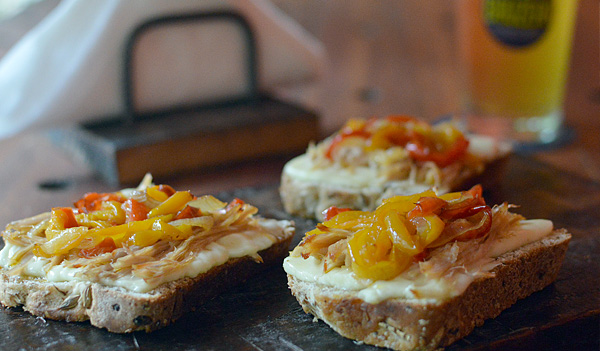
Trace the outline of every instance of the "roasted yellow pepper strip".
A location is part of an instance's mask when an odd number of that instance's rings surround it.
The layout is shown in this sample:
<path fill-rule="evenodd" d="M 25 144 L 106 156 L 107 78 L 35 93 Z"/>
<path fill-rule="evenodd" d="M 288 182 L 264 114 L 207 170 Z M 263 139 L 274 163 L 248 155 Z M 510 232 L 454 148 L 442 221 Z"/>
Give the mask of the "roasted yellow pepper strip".
<path fill-rule="evenodd" d="M 386 229 L 395 246 L 397 246 L 401 251 L 411 255 L 416 255 L 422 251 L 422 247 L 419 240 L 409 233 L 409 231 L 405 223 L 401 218 L 399 214 L 395 212 L 390 212 L 385 219 Z"/>
<path fill-rule="evenodd" d="M 51 212 L 51 216 L 48 227 L 45 232 L 46 238 L 51 241 L 53 238 L 61 234 L 64 229 L 74 227 L 78 225 L 78 224 L 71 208 L 53 208 Z"/>
<path fill-rule="evenodd" d="M 323 222 L 323 225 L 330 228 L 349 229 L 358 226 L 360 227 L 366 223 L 368 223 L 371 216 L 371 212 L 355 211 L 348 211 L 344 212 L 341 212 L 328 221 Z"/>
<path fill-rule="evenodd" d="M 52 239 L 39 246 L 40 249 L 45 253 L 49 255 L 59 255 L 68 253 L 72 249 L 78 246 L 80 242 L 84 239 L 84 235 L 89 231 L 86 227 L 71 227 L 73 228 L 66 229 Z"/>
<path fill-rule="evenodd" d="M 148 218 L 169 214 L 174 214 L 184 208 L 186 204 L 192 200 L 193 196 L 189 192 L 185 191 L 181 191 L 175 193 L 163 202 L 158 206 L 151 210 L 148 214 Z"/>
<path fill-rule="evenodd" d="M 356 233 L 348 242 L 348 250 L 352 260 L 352 264 L 351 268 L 357 277 L 378 280 L 385 280 L 393 278 L 405 270 L 410 262 L 410 256 L 403 254 L 398 254 L 393 245 L 388 235 L 381 232 L 373 232 L 372 229 L 363 229 Z"/>
<path fill-rule="evenodd" d="M 164 192 L 160 190 L 159 190 L 158 186 L 154 186 L 154 187 L 147 188 L 146 191 L 147 195 L 158 201 L 163 202 L 168 199 L 169 196 Z"/>
<path fill-rule="evenodd" d="M 451 192 L 453 193 L 449 193 L 441 195 L 438 197 L 446 201 L 451 201 L 459 199 L 464 195 L 460 192 Z"/>
<path fill-rule="evenodd" d="M 139 231 L 132 235 L 128 241 L 130 244 L 144 247 L 152 245 L 161 239 L 163 235 L 162 232 L 150 229 L 150 230 Z"/>
<path fill-rule="evenodd" d="M 422 197 L 437 197 L 436 193 L 432 190 L 428 190 L 426 191 L 412 195 L 399 195 L 388 198 L 383 200 L 383 204 L 378 207 L 378 209 L 384 205 L 391 202 L 396 203 L 406 203 L 407 207 L 410 207 L 407 212 L 414 208 L 414 204 Z"/>
<path fill-rule="evenodd" d="M 315 229 L 307 233 L 307 235 L 319 235 L 325 233 L 327 229 L 322 227 L 342 229 L 355 232 L 348 240 L 347 249 L 352 262 L 351 268 L 357 277 L 378 280 L 391 279 L 404 271 L 416 256 L 422 254 L 427 246 L 439 237 L 445 226 L 444 221 L 432 213 L 410 219 L 406 216 L 414 209 L 418 201 L 424 197 L 438 197 L 434 191 L 429 190 L 418 194 L 406 196 L 395 196 L 384 200 L 382 204 L 374 212 L 350 211 L 340 212 L 329 220 L 324 222 Z M 448 195 L 449 200 L 457 195 Z"/>
<path fill-rule="evenodd" d="M 91 234 L 104 238 L 107 237 L 113 237 L 116 244 L 118 240 L 115 240 L 115 237 L 133 233 L 141 231 L 150 229 L 157 220 L 161 220 L 167 222 L 172 219 L 173 215 L 165 215 L 145 220 L 139 221 L 130 222 L 115 226 L 97 229 L 94 229 Z"/>
<path fill-rule="evenodd" d="M 426 247 L 440 236 L 442 232 L 445 227 L 445 223 L 436 215 L 433 214 L 422 217 L 420 217 L 425 224 L 426 224 L 426 228 L 417 228 L 417 232 L 420 237 L 420 243 L 422 247 Z"/>
<path fill-rule="evenodd" d="M 122 207 L 120 202 L 114 201 L 107 201 L 103 202 L 100 210 L 90 212 L 87 216 L 89 220 L 100 220 L 110 222 L 113 224 L 123 224 L 126 218 L 126 214 Z"/>
<path fill-rule="evenodd" d="M 150 229 L 136 232 L 128 240 L 130 244 L 141 246 L 148 246 L 153 244 L 162 239 L 171 240 L 183 240 L 188 238 L 193 232 L 191 226 L 187 225 L 183 225 L 178 227 L 173 226 L 167 223 L 163 220 L 157 219 L 159 220 L 154 220 Z"/>

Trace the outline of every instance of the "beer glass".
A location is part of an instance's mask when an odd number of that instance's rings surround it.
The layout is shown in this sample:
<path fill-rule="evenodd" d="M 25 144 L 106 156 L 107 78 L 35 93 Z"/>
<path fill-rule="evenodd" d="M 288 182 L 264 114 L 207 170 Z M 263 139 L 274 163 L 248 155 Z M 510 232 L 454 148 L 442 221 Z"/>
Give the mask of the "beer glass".
<path fill-rule="evenodd" d="M 458 0 L 457 7 L 459 53 L 462 76 L 461 105 L 463 115 L 471 131 L 489 135 L 523 145 L 548 144 L 556 141 L 560 134 L 563 121 L 563 105 L 577 5 L 577 0 Z"/>

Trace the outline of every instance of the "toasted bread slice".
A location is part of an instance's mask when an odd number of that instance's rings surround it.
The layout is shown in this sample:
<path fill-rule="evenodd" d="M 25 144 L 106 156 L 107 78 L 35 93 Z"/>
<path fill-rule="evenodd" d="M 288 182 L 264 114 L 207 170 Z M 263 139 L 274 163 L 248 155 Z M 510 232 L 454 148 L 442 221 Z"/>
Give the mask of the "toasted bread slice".
<path fill-rule="evenodd" d="M 341 335 L 360 342 L 402 350 L 432 350 L 446 346 L 468 334 L 487 319 L 495 317 L 518 300 L 544 288 L 556 279 L 572 236 L 563 229 L 555 229 L 551 221 L 543 219 L 527 219 L 509 210 L 514 206 L 505 203 L 491 207 L 486 204 L 481 186 L 474 186 L 471 190 L 440 195 L 431 190 L 409 196 L 397 196 L 387 199 L 373 212 L 344 210 L 333 208 L 328 211 L 326 220 L 310 231 L 284 261 L 289 287 L 305 311 L 324 321 Z"/>
<path fill-rule="evenodd" d="M 285 210 L 290 214 L 322 220 L 322 211 L 332 206 L 369 211 L 374 210 L 383 199 L 396 195 L 410 195 L 435 187 L 442 193 L 459 190 L 480 182 L 489 187 L 500 177 L 510 152 L 510 145 L 498 142 L 488 137 L 475 135 L 463 135 L 452 127 L 431 127 L 423 122 L 409 119 L 400 123 L 394 123 L 385 119 L 372 122 L 358 122 L 352 119 L 342 130 L 317 144 L 310 146 L 306 153 L 291 160 L 286 164 L 282 172 L 280 194 Z M 411 128 L 420 128 L 430 131 L 436 128 L 451 130 L 447 134 L 456 133 L 456 144 L 462 141 L 460 152 L 445 151 L 449 154 L 444 158 L 442 151 L 430 157 L 408 151 L 415 149 L 414 145 L 381 142 L 382 138 L 408 140 L 402 133 Z M 435 132 L 429 132 L 432 144 L 439 138 Z M 378 148 L 371 146 L 378 141 L 382 144 Z"/>
<path fill-rule="evenodd" d="M 259 252 L 262 262 L 257 261 L 249 256 L 229 259 L 226 263 L 212 268 L 208 271 L 192 278 L 184 278 L 165 283 L 148 292 L 138 293 L 119 287 L 108 286 L 97 283 L 79 281 L 57 282 L 49 282 L 43 279 L 18 276 L 12 276 L 5 271 L 0 272 L 0 301 L 4 306 L 13 307 L 22 306 L 24 310 L 34 315 L 51 319 L 80 322 L 89 320 L 92 325 L 116 333 L 126 333 L 136 331 L 150 332 L 171 324 L 185 313 L 191 311 L 217 295 L 259 273 L 269 267 L 279 264 L 287 253 L 293 234 L 293 228 L 287 223 L 282 223 L 282 229 L 286 234 L 280 241 L 268 248 Z"/>
<path fill-rule="evenodd" d="M 120 333 L 142 330 L 149 332 L 170 324 L 187 311 L 191 310 L 230 287 L 243 281 L 265 268 L 281 262 L 291 242 L 295 229 L 292 221 L 267 219 L 255 215 L 259 209 L 239 199 L 226 203 L 211 196 L 196 197 L 187 191 L 177 191 L 166 185 L 154 186 L 148 177 L 137 189 L 127 189 L 114 193 L 88 193 L 72 207 L 57 207 L 48 213 L 10 223 L 2 234 L 5 244 L 0 254 L 0 302 L 7 307 L 21 306 L 34 315 L 66 321 L 90 321 L 92 325 Z"/>
<path fill-rule="evenodd" d="M 373 305 L 358 298 L 356 292 L 301 280 L 288 274 L 288 283 L 292 293 L 297 299 L 305 312 L 309 313 L 322 320 L 342 336 L 369 344 L 399 350 L 433 350 L 447 346 L 469 334 L 475 327 L 483 325 L 484 321 L 497 316 L 517 301 L 551 284 L 556 278 L 562 264 L 571 236 L 563 230 L 556 230 L 549 236 L 498 257 L 500 264 L 492 270 L 494 276 L 476 278 L 462 294 L 445 301 L 392 298 Z"/>

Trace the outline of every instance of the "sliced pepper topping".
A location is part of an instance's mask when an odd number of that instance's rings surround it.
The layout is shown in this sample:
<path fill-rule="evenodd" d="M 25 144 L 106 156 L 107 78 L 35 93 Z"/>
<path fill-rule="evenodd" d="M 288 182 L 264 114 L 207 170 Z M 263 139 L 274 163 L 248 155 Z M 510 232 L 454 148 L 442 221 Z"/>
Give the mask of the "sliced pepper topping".
<path fill-rule="evenodd" d="M 424 260 L 432 249 L 453 241 L 471 240 L 486 235 L 491 228 L 492 214 L 490 207 L 485 204 L 480 186 L 476 186 L 467 191 L 438 196 L 431 190 L 411 196 L 396 196 L 387 199 L 373 212 L 355 211 L 333 207 L 325 211 L 326 221 L 317 225 L 317 228 L 307 233 L 298 249 L 302 257 L 307 258 L 311 255 L 323 256 L 327 253 L 327 271 L 333 269 L 332 264 L 343 265 L 337 242 L 341 240 L 347 240 L 347 254 L 352 262 L 350 267 L 357 277 L 378 280 L 390 279 L 405 271 L 411 262 Z M 334 244 L 335 250 L 330 249 Z"/>
<path fill-rule="evenodd" d="M 83 197 L 74 203 L 74 206 L 78 209 L 80 213 L 88 213 L 92 211 L 98 210 L 104 201 L 116 201 L 121 203 L 125 201 L 125 199 L 119 195 L 112 193 L 86 193 Z"/>
<path fill-rule="evenodd" d="M 421 162 L 432 161 L 440 167 L 446 167 L 465 156 L 469 142 L 461 132 L 448 122 L 432 126 L 409 116 L 389 116 L 379 122 L 373 119 L 366 121 L 351 119 L 332 140 L 325 152 L 325 157 L 333 161 L 336 149 L 344 146 L 344 142 L 351 138 L 361 138 L 365 140 L 364 147 L 366 152 L 398 146 L 405 148 L 413 160 Z"/>
<path fill-rule="evenodd" d="M 127 218 L 127 222 L 139 221 L 147 219 L 149 210 L 144 204 L 134 199 L 128 199 L 123 205 Z"/>
<path fill-rule="evenodd" d="M 210 212 L 223 211 L 220 216 L 234 210 L 242 211 L 249 207 L 242 200 L 236 199 L 228 205 L 211 196 L 196 198 L 187 191 L 175 191 L 171 186 L 160 185 L 137 190 L 138 194 L 128 198 L 118 193 L 87 193 L 74 204 L 77 209 L 62 207 L 52 209 L 47 227 L 44 231 L 47 241 L 33 246 L 34 255 L 48 258 L 60 255 L 74 254 L 84 258 L 91 258 L 127 245 L 149 246 L 160 240 L 177 241 L 184 240 L 197 232 L 205 232 L 211 228 L 215 221 Z M 136 200 L 136 196 L 140 199 L 153 199 L 145 203 Z M 141 190 L 145 194 L 139 194 Z"/>
<path fill-rule="evenodd" d="M 97 256 L 106 253 L 114 251 L 117 247 L 113 239 L 109 237 L 106 237 L 97 245 L 89 249 L 84 249 L 79 252 L 78 256 L 85 258 L 89 258 Z"/>
<path fill-rule="evenodd" d="M 172 213 L 176 213 L 185 207 L 185 205 L 193 199 L 193 196 L 189 192 L 185 191 L 181 191 L 175 193 L 169 197 L 162 203 L 147 214 L 149 218 L 155 217 L 161 215 Z"/>
<path fill-rule="evenodd" d="M 324 220 L 327 221 L 329 220 L 338 214 L 342 212 L 349 211 L 352 209 L 348 208 L 339 208 L 335 206 L 332 206 L 323 211 Z"/>
<path fill-rule="evenodd" d="M 358 137 L 366 139 L 372 135 L 370 133 L 362 129 L 358 130 L 354 130 L 350 128 L 344 128 L 340 134 L 336 135 L 330 145 L 325 154 L 327 158 L 331 159 L 334 151 L 343 141 L 351 137 Z"/>

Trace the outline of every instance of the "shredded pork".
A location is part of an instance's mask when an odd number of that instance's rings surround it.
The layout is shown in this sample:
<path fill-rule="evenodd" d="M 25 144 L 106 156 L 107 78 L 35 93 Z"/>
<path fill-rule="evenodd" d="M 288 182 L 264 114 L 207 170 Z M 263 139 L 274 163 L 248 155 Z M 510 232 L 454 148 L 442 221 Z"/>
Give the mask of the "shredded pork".
<path fill-rule="evenodd" d="M 511 205 L 504 203 L 492 207 L 492 223 L 489 232 L 481 237 L 465 241 L 453 241 L 429 251 L 422 261 L 413 263 L 407 270 L 408 275 L 422 274 L 431 279 L 445 279 L 451 282 L 456 274 L 465 274 L 475 277 L 490 275 L 489 270 L 493 269 L 493 260 L 489 254 L 495 242 L 502 237 L 514 235 L 512 230 L 518 222 L 524 219 L 521 215 L 509 212 Z M 350 230 L 346 230 L 326 227 L 321 225 L 319 229 L 326 232 L 319 234 L 306 236 L 303 240 L 292 252 L 291 256 L 300 256 L 307 258 L 311 255 L 323 261 L 324 267 L 324 273 L 330 272 L 333 268 L 352 265 L 348 251 L 348 242 L 355 234 Z"/>
<path fill-rule="evenodd" d="M 184 219 L 170 222 L 176 224 L 196 223 L 190 236 L 183 240 L 160 240 L 153 244 L 145 247 L 127 244 L 112 251 L 88 258 L 78 255 L 79 250 L 74 249 L 67 254 L 54 256 L 46 259 L 37 257 L 32 250 L 37 245 L 42 245 L 48 242 L 45 233 L 50 220 L 50 212 L 9 224 L 2 234 L 4 240 L 12 245 L 14 251 L 9 261 L 9 274 L 22 275 L 28 264 L 35 259 L 45 259 L 44 271 L 46 272 L 58 265 L 70 268 L 77 268 L 76 277 L 90 281 L 114 280 L 131 275 L 144 279 L 150 285 L 161 280 L 166 275 L 189 264 L 195 257 L 209 245 L 224 236 L 245 231 L 260 230 L 257 219 L 253 216 L 257 213 L 257 209 L 249 204 L 242 203 L 231 206 L 227 206 L 211 212 L 202 217 L 191 220 Z M 139 188 L 129 194 L 150 208 L 158 206 L 159 202 L 148 197 Z M 260 256 L 254 259 L 260 261 Z M 81 246 L 87 245 L 82 241 Z"/>
<path fill-rule="evenodd" d="M 408 151 L 402 146 L 392 146 L 386 149 L 367 150 L 366 141 L 354 140 L 352 145 L 341 147 L 331 158 L 327 157 L 327 151 L 335 138 L 331 136 L 318 143 L 309 145 L 307 152 L 315 169 L 343 169 L 350 170 L 363 167 L 375 170 L 378 177 L 387 181 L 408 181 L 412 183 L 423 184 L 433 187 L 447 189 L 455 187 L 456 180 L 464 179 L 472 175 L 481 173 L 484 168 L 484 161 L 474 155 L 467 153 L 465 157 L 445 167 L 441 167 L 432 161 L 418 162 L 411 158 Z"/>

